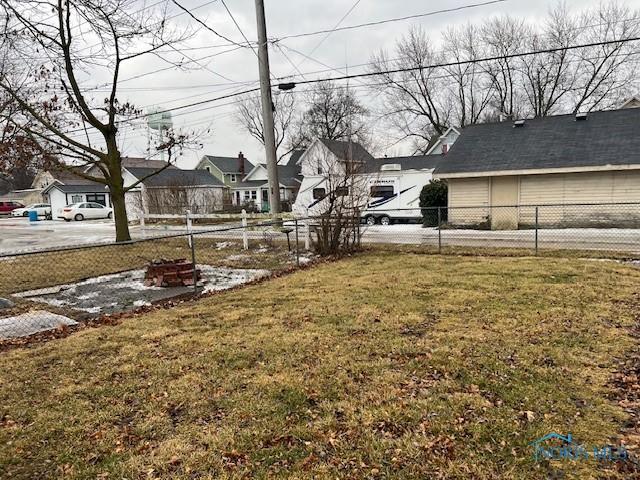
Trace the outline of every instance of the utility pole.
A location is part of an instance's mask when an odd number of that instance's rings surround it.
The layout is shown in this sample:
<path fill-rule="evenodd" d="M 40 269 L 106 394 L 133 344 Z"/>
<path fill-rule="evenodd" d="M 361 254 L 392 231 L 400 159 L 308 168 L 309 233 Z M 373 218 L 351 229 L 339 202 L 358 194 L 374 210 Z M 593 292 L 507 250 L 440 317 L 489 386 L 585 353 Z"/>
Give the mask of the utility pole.
<path fill-rule="evenodd" d="M 270 211 L 274 221 L 277 221 L 281 210 L 280 203 L 280 193 L 277 166 L 277 156 L 276 152 L 274 128 L 272 95 L 271 90 L 266 24 L 264 6 L 263 0 L 255 0 L 258 40 L 259 43 L 258 48 L 259 70 L 262 110 L 267 168 L 269 188 L 269 197 Z"/>

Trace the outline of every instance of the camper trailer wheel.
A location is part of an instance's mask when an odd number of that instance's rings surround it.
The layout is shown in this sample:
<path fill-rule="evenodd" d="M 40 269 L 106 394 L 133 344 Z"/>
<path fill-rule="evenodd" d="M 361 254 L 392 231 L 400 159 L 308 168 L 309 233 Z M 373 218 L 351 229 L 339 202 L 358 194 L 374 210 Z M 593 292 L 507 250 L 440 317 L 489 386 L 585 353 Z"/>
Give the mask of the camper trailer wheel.
<path fill-rule="evenodd" d="M 365 221 L 367 225 L 372 226 L 376 224 L 376 219 L 374 216 L 370 215 L 365 218 Z"/>
<path fill-rule="evenodd" d="M 391 220 L 389 216 L 383 215 L 385 216 L 380 217 L 380 224 L 384 226 L 387 226 L 391 224 Z"/>

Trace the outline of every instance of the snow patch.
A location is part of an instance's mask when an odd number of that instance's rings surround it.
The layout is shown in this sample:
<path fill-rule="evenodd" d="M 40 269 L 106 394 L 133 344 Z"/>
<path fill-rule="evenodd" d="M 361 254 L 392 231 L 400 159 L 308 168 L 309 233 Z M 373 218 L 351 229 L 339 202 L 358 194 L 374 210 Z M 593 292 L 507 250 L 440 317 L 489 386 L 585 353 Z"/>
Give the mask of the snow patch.
<path fill-rule="evenodd" d="M 67 317 L 40 310 L 36 310 L 27 313 L 15 316 L 0 318 L 0 339 L 6 339 L 27 336 L 40 332 L 55 329 L 61 326 L 70 326 L 77 325 L 77 322 Z"/>

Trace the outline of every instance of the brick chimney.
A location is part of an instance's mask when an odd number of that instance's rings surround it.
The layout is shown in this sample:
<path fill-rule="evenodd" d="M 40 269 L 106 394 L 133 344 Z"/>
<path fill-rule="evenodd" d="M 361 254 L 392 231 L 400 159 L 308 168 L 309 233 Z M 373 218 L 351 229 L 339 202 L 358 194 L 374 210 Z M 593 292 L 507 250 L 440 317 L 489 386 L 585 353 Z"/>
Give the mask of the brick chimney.
<path fill-rule="evenodd" d="M 242 179 L 245 175 L 245 158 L 242 152 L 239 152 L 238 157 L 238 171 L 240 172 Z"/>

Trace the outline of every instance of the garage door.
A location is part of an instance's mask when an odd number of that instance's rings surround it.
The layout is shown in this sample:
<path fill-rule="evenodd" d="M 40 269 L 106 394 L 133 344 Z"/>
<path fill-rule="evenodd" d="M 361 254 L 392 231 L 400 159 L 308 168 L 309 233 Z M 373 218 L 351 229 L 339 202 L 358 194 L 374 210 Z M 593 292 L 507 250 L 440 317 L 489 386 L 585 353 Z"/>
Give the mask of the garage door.
<path fill-rule="evenodd" d="M 540 207 L 539 212 L 541 223 L 564 224 L 591 224 L 624 217 L 634 213 L 632 207 L 598 207 L 588 206 L 572 207 L 571 204 L 621 203 L 640 202 L 640 171 L 630 171 L 626 172 L 600 172 L 522 176 L 520 187 L 520 205 L 561 205 L 552 207 Z M 520 224 L 534 224 L 534 209 L 522 208 Z"/>
<path fill-rule="evenodd" d="M 449 179 L 448 182 L 449 215 L 448 219 L 450 223 L 461 225 L 470 225 L 479 224 L 486 221 L 488 217 L 488 209 L 490 193 L 488 176 L 483 178 L 459 179 Z"/>

